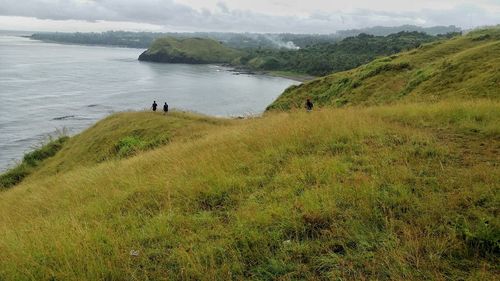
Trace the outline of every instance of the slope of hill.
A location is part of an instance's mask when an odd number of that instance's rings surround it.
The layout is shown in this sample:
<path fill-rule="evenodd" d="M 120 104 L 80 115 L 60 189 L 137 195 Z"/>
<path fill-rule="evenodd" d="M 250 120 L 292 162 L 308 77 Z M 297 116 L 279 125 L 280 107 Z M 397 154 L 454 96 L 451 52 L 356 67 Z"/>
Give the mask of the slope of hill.
<path fill-rule="evenodd" d="M 171 37 L 164 37 L 155 40 L 148 50 L 144 52 L 139 56 L 139 60 L 148 61 L 174 63 L 189 63 L 193 64 L 216 63 L 228 63 L 241 55 L 240 51 L 227 47 L 215 40 L 203 38 L 192 38 L 178 39 Z"/>
<path fill-rule="evenodd" d="M 464 36 L 456 37 L 450 40 L 430 43 L 408 52 L 378 59 L 368 64 L 355 69 L 320 78 L 304 84 L 287 89 L 268 109 L 288 109 L 302 106 L 306 98 L 310 97 L 318 106 L 370 105 L 388 103 L 401 100 L 410 101 L 433 101 L 451 97 L 458 98 L 474 98 L 481 97 L 498 98 L 500 94 L 500 41 L 500 27 L 472 32 Z"/>
<path fill-rule="evenodd" d="M 21 164 L 14 168 L 0 175 L 0 189 L 9 187 L 20 182 L 29 175 L 33 177 L 52 175 L 69 171 L 73 169 L 91 166 L 108 161 L 124 159 L 145 151 L 150 150 L 169 143 L 174 140 L 190 139 L 202 136 L 212 127 L 230 125 L 232 120 L 218 119 L 200 115 L 171 111 L 166 119 L 164 115 L 159 114 L 140 112 L 130 112 L 115 114 L 106 118 L 89 129 L 76 136 L 69 138 L 65 136 L 51 141 L 33 152 L 26 154 Z"/>
<path fill-rule="evenodd" d="M 498 216 L 500 169 L 498 165 L 500 102 L 478 100 L 473 102 L 449 102 L 364 108 L 328 109 L 312 112 L 270 113 L 263 118 L 227 121 L 181 114 L 125 113 L 108 118 L 65 143 L 61 153 L 47 160 L 46 173 L 34 173 L 19 185 L 0 193 L 0 280 L 226 280 L 230 279 L 383 280 L 494 280 L 500 273 L 499 245 L 500 223 Z M 155 149 L 138 153 L 128 158 L 110 156 L 108 161 L 96 158 L 126 137 L 144 136 L 143 132 L 136 132 L 136 125 L 127 125 L 131 119 L 140 124 L 158 123 L 154 129 L 175 137 Z"/>

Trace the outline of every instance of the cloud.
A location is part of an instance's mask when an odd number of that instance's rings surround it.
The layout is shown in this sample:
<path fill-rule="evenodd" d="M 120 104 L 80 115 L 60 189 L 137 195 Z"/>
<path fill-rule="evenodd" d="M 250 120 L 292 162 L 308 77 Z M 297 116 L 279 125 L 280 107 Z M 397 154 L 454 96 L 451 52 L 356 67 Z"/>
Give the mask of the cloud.
<path fill-rule="evenodd" d="M 141 23 L 162 26 L 167 30 L 198 31 L 265 32 L 322 33 L 330 33 L 342 29 L 359 28 L 377 25 L 390 26 L 409 24 L 429 26 L 436 25 L 456 25 L 467 28 L 480 25 L 500 24 L 500 16 L 499 9 L 487 10 L 480 5 L 473 4 L 457 5 L 451 8 L 437 10 L 427 9 L 405 11 L 362 9 L 358 8 L 344 11 L 328 10 L 311 12 L 305 15 L 298 11 L 296 15 L 286 14 L 282 15 L 270 14 L 245 9 L 231 8 L 223 1 L 218 1 L 211 9 L 200 7 L 194 7 L 171 0 L 144 0 L 140 1 L 124 0 L 2 0 L 0 7 L 0 16 L 15 16 L 32 17 L 40 19 L 65 20 L 101 21 Z M 492 0 L 482 0 L 492 7 L 500 8 L 500 4 Z M 289 5 L 294 5 L 291 0 Z"/>

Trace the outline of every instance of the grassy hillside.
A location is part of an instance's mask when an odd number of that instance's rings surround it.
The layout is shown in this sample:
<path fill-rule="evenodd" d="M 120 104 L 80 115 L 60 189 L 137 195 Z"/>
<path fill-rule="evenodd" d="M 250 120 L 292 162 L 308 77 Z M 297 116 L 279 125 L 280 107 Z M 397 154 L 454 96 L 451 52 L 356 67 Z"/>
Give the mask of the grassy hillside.
<path fill-rule="evenodd" d="M 312 112 L 270 113 L 262 118 L 229 121 L 184 114 L 124 113 L 112 116 L 66 142 L 60 152 L 48 160 L 47 165 L 18 185 L 0 194 L 0 280 L 298 280 L 496 280 L 500 273 L 499 164 L 500 102 L 491 100 L 398 105 L 365 108 L 325 109 Z M 120 157 L 116 152 L 117 144 L 126 137 L 134 137 L 145 143 L 162 143 L 154 149 Z"/>
<path fill-rule="evenodd" d="M 378 59 L 370 63 L 355 69 L 320 78 L 298 86 L 292 86 L 269 107 L 270 110 L 302 107 L 307 97 L 311 98 L 316 105 L 325 106 L 366 105 L 383 104 L 404 101 L 434 101 L 449 98 L 457 98 L 472 99 L 481 97 L 496 98 L 500 95 L 500 42 L 500 28 L 473 31 L 465 36 L 456 37 L 450 40 L 430 43 L 408 52 Z"/>
<path fill-rule="evenodd" d="M 108 117 L 82 133 L 70 139 L 56 156 L 46 161 L 35 173 L 46 175 L 69 171 L 77 167 L 91 166 L 103 162 L 111 160 L 120 160 L 169 143 L 173 141 L 182 141 L 202 137 L 211 127 L 230 125 L 232 120 L 219 119 L 195 114 L 176 112 L 169 112 L 167 119 L 164 114 L 156 114 L 152 112 L 131 112 L 115 114 Z"/>
<path fill-rule="evenodd" d="M 0 189 L 12 187 L 22 181 L 28 176 L 33 174 L 35 179 L 42 176 L 66 172 L 75 168 L 90 166 L 107 161 L 123 159 L 154 148 L 167 144 L 172 141 L 196 138 L 202 136 L 212 127 L 230 125 L 232 120 L 217 119 L 206 116 L 173 111 L 169 113 L 169 119 L 160 114 L 141 112 L 131 112 L 115 114 L 98 123 L 85 132 L 71 138 L 65 136 L 52 140 L 34 151 L 25 155 L 22 162 L 17 166 L 0 175 Z"/>
<path fill-rule="evenodd" d="M 213 63 L 228 63 L 241 55 L 240 51 L 227 47 L 215 40 L 204 38 L 189 38 L 179 39 L 171 37 L 163 37 L 155 40 L 148 50 L 147 50 L 139 56 L 139 60 L 172 63 L 192 63 L 196 64 Z"/>
<path fill-rule="evenodd" d="M 500 132 L 499 67 L 500 29 L 472 32 L 466 36 L 424 46 L 416 50 L 377 60 L 360 68 L 328 76 L 287 90 L 269 109 L 293 109 L 288 111 L 271 110 L 262 117 L 242 120 L 221 119 L 187 113 L 128 112 L 112 115 L 77 136 L 52 143 L 25 157 L 26 163 L 33 163 L 18 184 L 0 192 L 0 280 L 497 280 L 500 275 Z M 310 95 L 319 107 L 312 112 L 294 110 Z"/>

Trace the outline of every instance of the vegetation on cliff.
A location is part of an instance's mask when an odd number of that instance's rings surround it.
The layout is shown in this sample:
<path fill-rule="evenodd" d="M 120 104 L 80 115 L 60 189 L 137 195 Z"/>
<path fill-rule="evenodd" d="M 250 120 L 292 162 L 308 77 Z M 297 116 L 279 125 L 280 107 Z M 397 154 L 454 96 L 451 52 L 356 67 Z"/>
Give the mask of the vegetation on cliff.
<path fill-rule="evenodd" d="M 0 175 L 0 189 L 8 188 L 20 183 L 23 179 L 29 175 L 40 166 L 42 166 L 43 162 L 47 159 L 53 156 L 61 149 L 63 145 L 69 138 L 66 136 L 62 136 L 55 139 L 50 139 L 47 143 L 42 145 L 38 148 L 33 151 L 26 154 L 25 155 L 20 163 L 14 167 L 1 174 Z"/>

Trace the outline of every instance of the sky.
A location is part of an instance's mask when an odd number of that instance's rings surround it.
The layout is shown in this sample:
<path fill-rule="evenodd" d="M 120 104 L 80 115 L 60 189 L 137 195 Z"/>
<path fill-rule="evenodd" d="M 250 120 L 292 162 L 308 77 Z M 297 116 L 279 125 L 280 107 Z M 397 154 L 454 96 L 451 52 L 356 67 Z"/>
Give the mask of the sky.
<path fill-rule="evenodd" d="M 172 32 L 209 31 L 236 32 L 295 33 L 332 33 L 338 30 L 354 29 L 375 26 L 396 26 L 406 24 L 423 26 L 454 25 L 467 29 L 479 26 L 500 24 L 500 0 L 322 0 L 103 0 L 0 0 L 0 30 L 11 30 L 81 32 L 115 30 Z"/>

